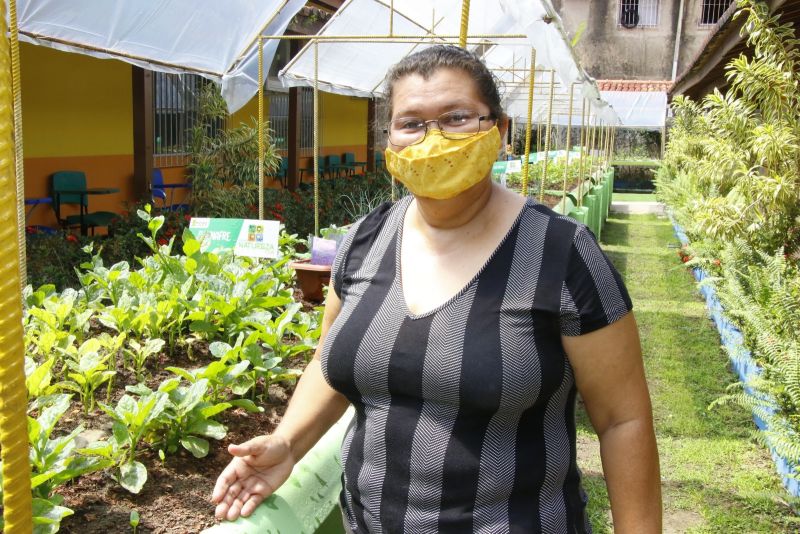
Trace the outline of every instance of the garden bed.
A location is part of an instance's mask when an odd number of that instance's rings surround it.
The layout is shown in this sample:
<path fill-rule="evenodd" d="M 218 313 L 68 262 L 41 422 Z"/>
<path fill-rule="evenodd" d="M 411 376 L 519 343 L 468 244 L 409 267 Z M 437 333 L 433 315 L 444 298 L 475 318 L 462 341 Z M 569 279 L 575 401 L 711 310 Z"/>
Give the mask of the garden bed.
<path fill-rule="evenodd" d="M 63 520 L 60 532 L 80 534 L 104 534 L 130 531 L 130 512 L 136 510 L 140 517 L 138 533 L 171 534 L 196 533 L 215 524 L 214 508 L 209 499 L 217 477 L 232 458 L 227 451 L 227 444 L 246 441 L 259 433 L 269 433 L 276 427 L 285 410 L 287 399 L 292 389 L 273 385 L 270 389 L 270 397 L 263 413 L 250 413 L 240 409 L 228 412 L 219 421 L 229 429 L 226 438 L 213 444 L 206 458 L 195 458 L 183 449 L 173 456 L 169 456 L 162 462 L 155 451 L 146 449 L 140 459 L 148 469 L 148 480 L 140 494 L 132 494 L 124 489 L 104 471 L 82 477 L 59 492 L 65 497 L 64 505 L 74 510 L 75 514 Z M 90 423 L 100 431 L 109 429 L 101 414 L 94 414 Z M 74 420 L 81 419 L 79 409 Z"/>

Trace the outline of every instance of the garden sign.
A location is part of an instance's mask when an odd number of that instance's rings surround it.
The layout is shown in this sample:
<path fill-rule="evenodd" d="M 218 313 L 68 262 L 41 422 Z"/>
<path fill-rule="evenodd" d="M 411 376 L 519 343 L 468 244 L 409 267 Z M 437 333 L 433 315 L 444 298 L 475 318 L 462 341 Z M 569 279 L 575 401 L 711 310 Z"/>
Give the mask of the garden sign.
<path fill-rule="evenodd" d="M 191 218 L 189 229 L 195 237 L 201 244 L 201 251 L 233 250 L 234 255 L 264 258 L 275 258 L 279 256 L 278 242 L 280 222 L 272 220 L 261 220 L 218 218 Z"/>

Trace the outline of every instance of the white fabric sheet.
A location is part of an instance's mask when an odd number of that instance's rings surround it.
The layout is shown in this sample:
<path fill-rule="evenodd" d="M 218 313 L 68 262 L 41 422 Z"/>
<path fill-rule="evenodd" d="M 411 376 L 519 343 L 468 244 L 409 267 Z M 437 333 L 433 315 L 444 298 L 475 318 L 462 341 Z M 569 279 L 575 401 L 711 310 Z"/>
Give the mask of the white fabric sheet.
<path fill-rule="evenodd" d="M 594 82 L 579 65 L 564 32 L 560 19 L 548 0 L 535 0 L 523 2 L 516 0 L 472 0 L 470 4 L 469 35 L 502 34 L 525 34 L 525 39 L 490 39 L 481 51 L 488 65 L 493 69 L 514 67 L 523 69 L 529 65 L 531 45 L 537 49 L 536 62 L 538 67 L 554 69 L 560 85 L 578 84 L 577 94 L 592 100 L 598 110 L 604 107 Z M 431 45 L 418 43 L 356 42 L 320 42 L 318 46 L 318 81 L 320 90 L 353 96 L 369 97 L 382 96 L 384 78 L 388 69 L 407 55 Z M 435 35 L 457 36 L 460 30 L 461 0 L 438 0 L 434 2 L 419 0 L 394 0 L 393 35 L 428 35 L 435 20 Z M 385 35 L 389 33 L 389 4 L 380 0 L 348 0 L 320 32 L 321 36 Z M 284 86 L 314 86 L 314 45 L 310 42 L 279 75 Z M 509 102 L 517 101 L 516 95 L 522 93 L 527 97 L 527 88 L 522 87 L 509 90 L 506 95 Z M 509 82 L 515 77 L 511 72 L 495 71 L 502 82 Z M 614 120 L 613 111 L 607 110 L 608 118 Z M 518 73 L 524 80 L 527 74 Z M 470 44 L 474 51 L 478 45 Z"/>
<path fill-rule="evenodd" d="M 661 129 L 665 124 L 667 109 L 667 92 L 602 91 L 601 96 L 613 107 L 620 119 L 622 127 L 628 128 Z"/>
<path fill-rule="evenodd" d="M 102 58 L 113 58 L 152 70 L 171 72 L 188 72 L 185 67 L 206 71 L 203 76 L 221 82 L 223 95 L 231 112 L 241 108 L 257 91 L 258 55 L 256 37 L 263 29 L 263 34 L 283 34 L 291 19 L 306 4 L 304 0 L 131 0 L 17 0 L 20 40 Z M 265 75 L 279 42 L 273 40 L 264 43 Z"/>

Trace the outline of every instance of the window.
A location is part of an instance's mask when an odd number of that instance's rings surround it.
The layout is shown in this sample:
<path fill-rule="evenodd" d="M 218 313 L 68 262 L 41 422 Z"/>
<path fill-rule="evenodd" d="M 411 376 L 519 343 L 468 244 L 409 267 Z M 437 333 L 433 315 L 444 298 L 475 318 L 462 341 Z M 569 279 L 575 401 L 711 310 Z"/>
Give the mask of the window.
<path fill-rule="evenodd" d="M 153 152 L 155 165 L 161 167 L 185 165 L 186 157 L 190 151 L 191 131 L 199 117 L 200 93 L 206 85 L 213 83 L 197 75 L 153 72 Z M 212 135 L 219 129 L 225 128 L 224 121 L 221 120 L 212 125 Z"/>
<path fill-rule="evenodd" d="M 733 2 L 730 0 L 703 0 L 702 2 L 700 18 L 699 24 L 702 26 L 708 26 L 715 25 Z"/>
<path fill-rule="evenodd" d="M 659 0 L 621 0 L 618 25 L 625 28 L 648 27 L 654 27 L 658 26 L 659 14 Z"/>
<path fill-rule="evenodd" d="M 288 93 L 278 92 L 271 92 L 267 95 L 269 99 L 269 127 L 272 132 L 272 142 L 283 156 L 288 154 L 289 97 Z M 299 157 L 311 157 L 313 149 L 313 88 L 301 87 L 298 91 L 299 135 Z M 320 146 L 322 145 L 320 128 Z M 320 101 L 320 114 L 322 113 Z"/>

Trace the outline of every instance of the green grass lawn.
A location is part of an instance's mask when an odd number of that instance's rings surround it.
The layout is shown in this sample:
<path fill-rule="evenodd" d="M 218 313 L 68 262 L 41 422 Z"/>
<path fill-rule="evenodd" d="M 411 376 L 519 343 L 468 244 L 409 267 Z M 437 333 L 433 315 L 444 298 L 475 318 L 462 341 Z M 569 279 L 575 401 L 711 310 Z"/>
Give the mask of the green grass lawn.
<path fill-rule="evenodd" d="M 649 193 L 613 193 L 612 197 L 612 201 L 629 202 L 653 202 L 657 201 L 655 194 Z"/>
<path fill-rule="evenodd" d="M 734 380 L 712 322 L 706 317 L 704 304 L 696 289 L 694 280 L 678 259 L 676 248 L 679 244 L 667 219 L 653 215 L 616 215 L 608 221 L 603 233 L 603 247 L 622 275 L 631 295 L 640 332 L 647 375 L 652 399 L 661 464 L 665 532 L 759 532 L 768 533 L 800 531 L 800 520 L 793 515 L 788 504 L 789 496 L 783 489 L 767 451 L 753 441 L 752 432 L 755 427 L 749 414 L 732 405 L 709 410 L 708 406 Z M 597 440 L 583 409 L 578 410 L 578 459 L 590 499 L 589 510 L 595 532 L 612 532 L 607 494 L 602 476 Z"/>

